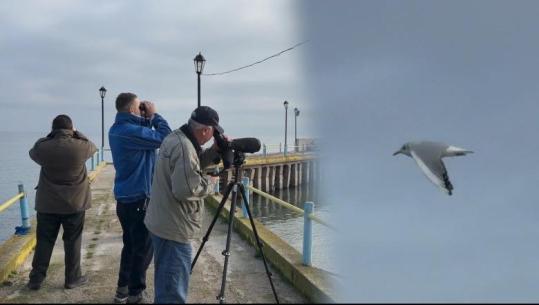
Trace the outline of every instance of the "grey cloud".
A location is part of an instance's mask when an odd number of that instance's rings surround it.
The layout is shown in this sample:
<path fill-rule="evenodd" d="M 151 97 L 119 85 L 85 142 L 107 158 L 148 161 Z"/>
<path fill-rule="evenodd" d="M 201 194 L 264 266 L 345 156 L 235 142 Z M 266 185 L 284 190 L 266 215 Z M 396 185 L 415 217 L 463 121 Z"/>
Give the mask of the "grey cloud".
<path fill-rule="evenodd" d="M 18 1 L 0 3 L 0 50 L 3 55 L 0 61 L 0 89 L 4 110 L 18 115 L 25 107 L 36 111 L 29 111 L 28 129 L 37 130 L 49 125 L 40 123 L 55 113 L 80 111 L 87 113 L 79 118 L 79 126 L 91 129 L 87 133 L 97 133 L 95 121 L 100 116 L 97 90 L 102 84 L 108 88 L 106 111 L 106 121 L 109 126 L 114 116 L 113 99 L 121 91 L 131 91 L 155 101 L 162 112 L 178 124 L 192 109 L 196 102 L 196 79 L 192 59 L 200 50 L 207 57 L 206 72 L 215 72 L 225 70 L 249 63 L 288 47 L 299 41 L 294 6 L 286 1 L 217 1 L 212 3 L 167 1 L 157 3 L 138 1 L 55 1 L 46 4 L 38 1 Z M 301 83 L 301 49 L 250 69 L 218 78 L 203 77 L 203 102 L 221 109 L 226 116 L 238 117 L 241 110 L 248 110 L 249 116 L 258 118 L 262 114 L 267 120 L 266 124 L 276 130 L 282 128 L 280 103 L 283 98 L 292 97 L 301 107 L 308 107 Z M 229 129 L 233 132 L 243 130 L 237 120 L 231 119 Z M 248 120 L 253 134 L 264 133 L 255 123 Z M 4 128 L 17 124 L 14 116 L 9 116 Z M 274 100 L 278 103 L 274 108 L 267 104 Z"/>

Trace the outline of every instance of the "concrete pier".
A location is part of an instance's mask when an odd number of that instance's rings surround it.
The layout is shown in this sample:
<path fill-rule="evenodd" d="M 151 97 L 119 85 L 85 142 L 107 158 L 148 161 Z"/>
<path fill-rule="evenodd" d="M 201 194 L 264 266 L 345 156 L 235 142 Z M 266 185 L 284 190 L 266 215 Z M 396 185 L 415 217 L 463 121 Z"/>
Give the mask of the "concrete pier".
<path fill-rule="evenodd" d="M 272 192 L 275 190 L 275 182 L 276 172 L 276 168 L 275 166 L 271 166 L 270 168 L 269 181 L 269 191 Z"/>
<path fill-rule="evenodd" d="M 312 169 L 317 161 L 314 155 L 306 154 L 290 154 L 285 157 L 281 154 L 264 156 L 256 155 L 248 156 L 246 162 L 243 166 L 244 175 L 250 178 L 254 187 L 266 192 L 293 187 L 312 182 L 314 177 L 315 173 Z M 232 178 L 232 170 L 227 170 L 221 174 L 221 189 L 223 192 L 226 185 L 225 181 L 229 182 Z"/>
<path fill-rule="evenodd" d="M 283 165 L 277 165 L 279 166 L 275 166 L 276 170 L 276 174 L 275 178 L 274 183 L 276 189 L 282 189 L 283 187 Z"/>
<path fill-rule="evenodd" d="M 25 288 L 31 268 L 32 254 L 27 258 L 19 269 L 12 273 L 0 288 L 0 303 L 112 303 L 116 286 L 120 255 L 122 246 L 121 228 L 115 210 L 116 205 L 112 191 L 114 167 L 110 165 L 104 168 L 92 186 L 92 208 L 86 212 L 86 221 L 83 236 L 82 265 L 83 273 L 88 275 L 90 281 L 87 285 L 71 290 L 64 289 L 64 251 L 60 233 L 55 247 L 46 279 L 40 291 L 31 291 Z M 261 260 L 256 258 L 254 248 L 234 233 L 228 273 L 226 299 L 227 303 L 273 303 L 274 299 Z M 220 288 L 223 263 L 222 252 L 225 246 L 226 224 L 218 222 L 197 263 L 191 279 L 188 303 L 217 303 L 216 298 Z M 304 303 L 308 300 L 303 296 L 276 272 L 272 271 L 275 284 L 281 303 Z M 148 268 L 147 281 L 148 303 L 153 303 L 153 264 Z M 208 211 L 205 214 L 202 234 L 204 233 L 213 214 Z M 193 252 L 198 249 L 199 241 L 193 243 Z"/>

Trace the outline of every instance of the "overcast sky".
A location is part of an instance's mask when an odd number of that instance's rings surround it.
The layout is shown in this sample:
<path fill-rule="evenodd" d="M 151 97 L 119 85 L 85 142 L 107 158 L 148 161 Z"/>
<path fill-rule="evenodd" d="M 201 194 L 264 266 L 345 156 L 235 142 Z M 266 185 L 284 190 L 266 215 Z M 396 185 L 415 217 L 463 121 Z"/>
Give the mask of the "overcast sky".
<path fill-rule="evenodd" d="M 339 243 L 335 250 L 344 286 L 339 297 L 347 301 L 539 301 L 539 210 L 537 189 L 539 185 L 539 90 L 537 84 L 539 73 L 539 1 L 339 1 L 339 5 L 320 1 L 308 1 L 302 9 L 305 36 L 317 37 L 307 52 L 306 76 L 319 119 L 319 135 L 324 141 L 323 186 L 327 201 L 333 204 L 334 222 L 340 226 Z M 449 176 L 455 188 L 453 196 L 445 195 L 426 178 L 412 159 L 402 155 L 391 156 L 405 142 L 414 140 L 440 141 L 476 151 L 473 155 L 446 159 Z"/>
<path fill-rule="evenodd" d="M 114 112 L 113 100 L 120 91 L 131 91 L 154 102 L 175 129 L 185 121 L 196 104 L 196 81 L 192 59 L 200 50 L 207 59 L 207 73 L 226 70 L 253 62 L 309 38 L 311 43 L 260 65 L 234 74 L 203 78 L 203 103 L 218 109 L 226 132 L 233 136 L 256 136 L 269 143 L 283 141 L 283 100 L 301 109 L 299 136 L 316 136 L 324 140 L 322 174 L 324 201 L 333 205 L 333 222 L 341 227 L 335 259 L 342 277 L 341 301 L 539 301 L 539 212 L 536 189 L 539 184 L 539 119 L 539 92 L 537 84 L 539 65 L 539 2 L 531 1 L 339 1 L 337 6 L 334 1 L 218 1 L 204 2 L 156 1 L 1 1 L 0 6 L 0 91 L 4 130 L 48 130 L 52 118 L 59 113 L 71 114 L 79 130 L 99 135 L 100 103 L 97 90 L 102 84 L 108 88 L 106 126 L 111 126 Z M 403 143 L 415 140 L 435 140 L 470 149 L 476 154 L 445 161 L 455 190 L 450 198 L 431 184 L 409 157 L 392 155 Z M 317 128 L 311 131 L 307 124 L 317 122 Z"/>
<path fill-rule="evenodd" d="M 200 50 L 207 60 L 205 72 L 209 73 L 232 69 L 255 61 L 287 48 L 300 41 L 294 4 L 288 1 L 69 1 L 17 1 L 0 1 L 0 94 L 4 123 L 0 130 L 48 130 L 53 116 L 65 112 L 73 118 L 78 129 L 91 135 L 100 135 L 101 108 L 98 90 L 103 84 L 108 90 L 106 101 L 106 128 L 112 124 L 115 112 L 114 99 L 120 92 L 129 91 L 155 102 L 159 111 L 175 129 L 185 122 L 196 105 L 196 76 L 192 59 Z M 301 48 L 252 68 L 222 76 L 202 76 L 202 104 L 214 107 L 220 114 L 224 130 L 233 137 L 254 136 L 270 143 L 284 142 L 284 99 L 301 110 L 298 126 L 300 137 L 310 135 L 308 126 L 312 116 L 309 105 L 302 92 L 302 52 Z M 289 129 L 289 136 L 293 136 L 293 129 Z M 291 115 L 288 124 L 294 124 Z"/>

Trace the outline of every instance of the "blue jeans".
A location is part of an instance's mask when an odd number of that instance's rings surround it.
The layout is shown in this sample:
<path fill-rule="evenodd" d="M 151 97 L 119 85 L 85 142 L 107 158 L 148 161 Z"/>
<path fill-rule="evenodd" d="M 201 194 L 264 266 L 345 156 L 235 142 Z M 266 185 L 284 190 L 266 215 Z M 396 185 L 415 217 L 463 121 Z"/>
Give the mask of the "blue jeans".
<path fill-rule="evenodd" d="M 182 304 L 186 302 L 188 290 L 188 286 L 190 277 L 192 248 L 190 244 L 181 243 L 161 238 L 151 233 L 154 252 L 154 286 L 155 292 L 154 303 L 158 304 L 169 303 Z"/>

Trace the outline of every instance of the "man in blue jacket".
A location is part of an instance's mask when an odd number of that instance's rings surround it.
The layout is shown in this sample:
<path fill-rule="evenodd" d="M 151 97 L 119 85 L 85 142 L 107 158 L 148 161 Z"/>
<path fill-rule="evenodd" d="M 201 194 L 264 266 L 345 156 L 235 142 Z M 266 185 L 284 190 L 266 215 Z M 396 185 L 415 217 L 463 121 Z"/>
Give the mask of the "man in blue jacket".
<path fill-rule="evenodd" d="M 146 271 L 152 259 L 153 250 L 150 236 L 143 222 L 150 193 L 152 177 L 155 163 L 156 151 L 160 146 L 163 140 L 171 131 L 170 127 L 164 118 L 157 114 L 153 103 L 145 101 L 141 102 L 134 93 L 121 93 L 116 100 L 116 108 L 118 112 L 113 125 L 109 131 L 109 142 L 116 172 L 114 188 L 114 193 L 117 204 L 116 211 L 123 229 L 123 246 L 121 258 L 117 291 L 114 299 L 115 303 L 137 303 L 142 302 L 146 285 Z"/>

